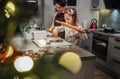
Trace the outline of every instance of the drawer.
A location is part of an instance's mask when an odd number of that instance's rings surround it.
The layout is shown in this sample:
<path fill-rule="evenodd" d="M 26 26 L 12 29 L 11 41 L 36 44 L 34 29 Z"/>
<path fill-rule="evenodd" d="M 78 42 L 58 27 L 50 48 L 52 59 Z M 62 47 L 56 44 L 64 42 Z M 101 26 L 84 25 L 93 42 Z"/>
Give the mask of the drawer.
<path fill-rule="evenodd" d="M 108 54 L 111 53 L 109 54 L 118 55 L 120 58 L 120 46 L 112 44 L 109 44 L 108 49 Z"/>
<path fill-rule="evenodd" d="M 112 44 L 120 46 L 120 38 L 115 38 L 109 37 L 109 43 Z"/>
<path fill-rule="evenodd" d="M 117 57 L 113 55 L 109 55 L 109 57 L 107 63 L 107 67 L 111 70 L 120 75 L 120 57 Z"/>

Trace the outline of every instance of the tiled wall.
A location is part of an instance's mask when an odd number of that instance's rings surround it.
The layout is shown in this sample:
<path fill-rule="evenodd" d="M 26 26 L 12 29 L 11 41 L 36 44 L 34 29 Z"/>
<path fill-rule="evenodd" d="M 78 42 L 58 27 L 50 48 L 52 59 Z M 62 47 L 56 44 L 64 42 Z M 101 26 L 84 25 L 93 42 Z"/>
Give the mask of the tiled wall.
<path fill-rule="evenodd" d="M 115 29 L 120 30 L 120 10 L 116 9 L 110 10 L 105 9 L 107 10 L 104 9 L 102 10 L 100 10 L 99 21 L 99 27 L 102 27 L 103 24 L 106 24 L 107 27 Z"/>
<path fill-rule="evenodd" d="M 113 10 L 110 15 L 109 23 L 110 27 L 114 28 L 115 29 L 119 29 L 120 31 L 120 10 Z"/>

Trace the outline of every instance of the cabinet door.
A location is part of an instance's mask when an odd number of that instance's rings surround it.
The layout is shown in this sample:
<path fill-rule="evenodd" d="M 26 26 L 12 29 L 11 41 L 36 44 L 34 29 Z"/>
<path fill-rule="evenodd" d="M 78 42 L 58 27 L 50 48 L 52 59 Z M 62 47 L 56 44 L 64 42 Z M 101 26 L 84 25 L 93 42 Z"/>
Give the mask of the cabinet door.
<path fill-rule="evenodd" d="M 117 55 L 120 57 L 120 46 L 113 44 L 108 44 L 108 54 Z"/>
<path fill-rule="evenodd" d="M 117 38 L 109 37 L 108 48 L 107 61 L 107 68 L 111 70 L 113 72 L 115 73 L 112 75 L 117 74 L 117 76 L 120 76 L 120 40 Z"/>
<path fill-rule="evenodd" d="M 107 67 L 114 72 L 120 76 L 120 56 L 111 54 L 110 53 L 108 59 L 107 63 Z"/>
<path fill-rule="evenodd" d="M 119 56 L 120 58 L 120 39 L 116 38 L 109 37 L 108 48 L 108 56 L 109 54 L 112 55 Z"/>
<path fill-rule="evenodd" d="M 109 43 L 112 44 L 119 46 L 120 46 L 120 38 L 117 38 L 109 37 Z"/>

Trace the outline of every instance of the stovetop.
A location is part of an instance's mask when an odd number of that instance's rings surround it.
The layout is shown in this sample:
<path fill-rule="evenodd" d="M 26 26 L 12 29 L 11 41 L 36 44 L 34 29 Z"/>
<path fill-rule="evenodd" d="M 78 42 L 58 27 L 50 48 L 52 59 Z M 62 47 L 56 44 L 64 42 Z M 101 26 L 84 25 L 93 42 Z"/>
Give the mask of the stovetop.
<path fill-rule="evenodd" d="M 110 30 L 108 31 L 107 29 L 107 31 L 103 29 L 98 29 L 97 31 L 105 33 L 114 34 L 119 34 L 120 32 L 120 30 Z"/>
<path fill-rule="evenodd" d="M 101 32 L 112 34 L 115 34 L 120 33 L 120 31 L 116 31 L 110 32 L 112 31 L 108 32 L 107 32 L 103 30 L 98 30 Z"/>

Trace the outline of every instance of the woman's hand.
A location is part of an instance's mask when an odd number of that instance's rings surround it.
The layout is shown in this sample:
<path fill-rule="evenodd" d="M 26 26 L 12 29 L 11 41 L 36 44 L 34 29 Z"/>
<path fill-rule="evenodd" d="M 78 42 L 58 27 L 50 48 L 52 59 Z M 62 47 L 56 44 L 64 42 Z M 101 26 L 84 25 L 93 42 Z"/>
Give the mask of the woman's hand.
<path fill-rule="evenodd" d="M 56 26 L 51 26 L 47 31 L 52 33 Z"/>

